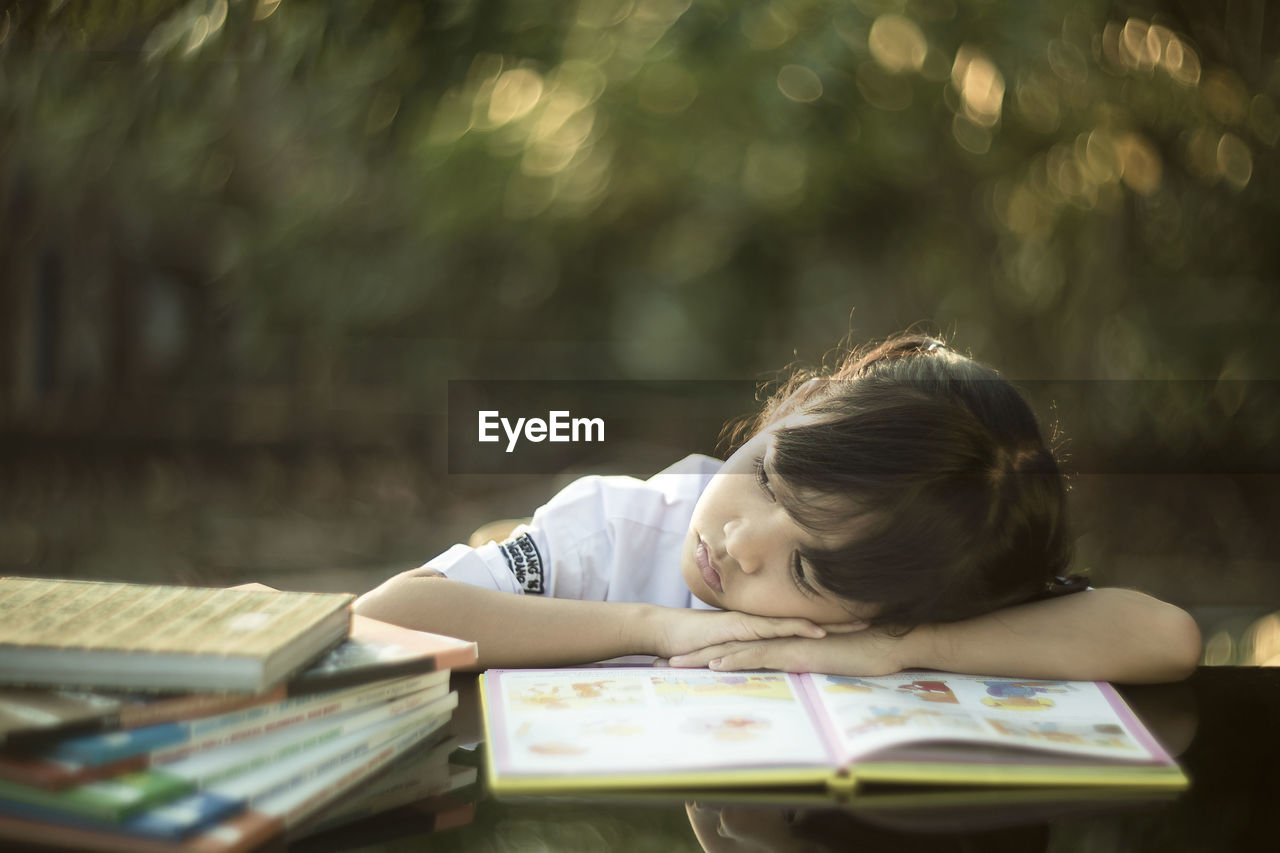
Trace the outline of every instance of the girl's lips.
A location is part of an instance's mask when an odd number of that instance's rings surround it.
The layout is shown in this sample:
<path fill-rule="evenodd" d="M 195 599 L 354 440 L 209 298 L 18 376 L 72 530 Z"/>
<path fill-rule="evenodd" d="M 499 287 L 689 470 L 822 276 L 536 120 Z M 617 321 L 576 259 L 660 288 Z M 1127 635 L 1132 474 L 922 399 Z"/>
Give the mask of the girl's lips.
<path fill-rule="evenodd" d="M 695 560 L 704 581 L 712 590 L 719 594 L 723 593 L 722 581 L 719 573 L 712 562 L 709 551 L 705 542 L 700 539 L 695 554 Z"/>

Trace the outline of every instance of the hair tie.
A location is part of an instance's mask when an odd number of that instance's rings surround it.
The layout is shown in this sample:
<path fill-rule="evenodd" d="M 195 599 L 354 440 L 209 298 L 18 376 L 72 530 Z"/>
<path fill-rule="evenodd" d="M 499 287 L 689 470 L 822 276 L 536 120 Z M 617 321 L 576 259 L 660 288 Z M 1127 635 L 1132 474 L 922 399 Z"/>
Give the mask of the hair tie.
<path fill-rule="evenodd" d="M 939 350 L 947 350 L 947 344 L 937 340 L 930 340 L 928 344 L 924 348 L 924 352 L 933 352 Z"/>

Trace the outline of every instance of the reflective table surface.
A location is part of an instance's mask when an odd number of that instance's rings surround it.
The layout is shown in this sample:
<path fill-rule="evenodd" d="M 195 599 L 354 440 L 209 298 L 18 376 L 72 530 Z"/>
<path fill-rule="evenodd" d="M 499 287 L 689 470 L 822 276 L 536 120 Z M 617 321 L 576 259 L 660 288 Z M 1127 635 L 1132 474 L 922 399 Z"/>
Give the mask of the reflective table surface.
<path fill-rule="evenodd" d="M 1280 809 L 1280 668 L 1202 667 L 1184 684 L 1120 688 L 1124 696 L 1189 773 L 1192 788 L 1176 795 L 1086 791 L 866 789 L 845 802 L 787 792 L 726 796 L 593 797 L 494 799 L 478 784 L 451 794 L 448 811 L 436 805 L 378 816 L 300 845 L 309 849 L 434 850 L 857 851 L 1262 851 L 1279 849 L 1275 819 Z M 454 719 L 455 733 L 465 744 L 481 737 L 472 675 L 454 677 L 462 701 Z M 451 757 L 453 763 L 483 767 L 482 742 L 473 749 L 458 749 Z"/>

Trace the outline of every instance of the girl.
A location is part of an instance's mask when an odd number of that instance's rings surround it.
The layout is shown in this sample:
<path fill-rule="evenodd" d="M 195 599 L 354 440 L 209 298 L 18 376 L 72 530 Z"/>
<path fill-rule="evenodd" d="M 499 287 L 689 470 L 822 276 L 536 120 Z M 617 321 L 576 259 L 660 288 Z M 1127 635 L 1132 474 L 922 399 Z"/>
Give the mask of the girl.
<path fill-rule="evenodd" d="M 504 543 L 453 548 L 420 568 L 395 576 L 357 601 L 356 611 L 387 621 L 479 641 L 479 668 L 570 665 L 630 654 L 654 654 L 674 665 L 729 670 L 766 668 L 850 675 L 886 674 L 910 667 L 1044 679 L 1097 679 L 1134 682 L 1176 680 L 1193 670 L 1201 653 L 1198 629 L 1184 611 L 1134 591 L 1089 589 L 1078 578 L 1063 579 L 1071 557 L 1063 479 L 1027 404 L 1005 379 L 931 337 L 903 334 L 867 351 L 851 353 L 830 376 L 796 375 L 767 402 L 744 442 L 725 463 L 694 455 L 645 482 L 623 477 L 587 477 L 568 486 Z"/>

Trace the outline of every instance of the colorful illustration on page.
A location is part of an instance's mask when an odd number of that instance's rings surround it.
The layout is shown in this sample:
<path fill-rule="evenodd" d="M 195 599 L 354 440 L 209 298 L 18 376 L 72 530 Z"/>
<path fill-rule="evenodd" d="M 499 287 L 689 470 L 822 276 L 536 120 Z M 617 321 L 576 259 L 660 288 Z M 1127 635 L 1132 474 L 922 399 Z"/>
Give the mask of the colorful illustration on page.
<path fill-rule="evenodd" d="M 1000 735 L 1029 741 L 1082 746 L 1111 748 L 1121 750 L 1140 751 L 1140 747 L 1129 737 L 1122 727 L 1113 723 L 1077 724 L 1067 724 L 1045 721 L 1018 721 L 987 718 L 986 723 Z"/>
<path fill-rule="evenodd" d="M 591 736 L 617 738 L 629 738 L 642 734 L 647 730 L 642 720 L 627 718 L 614 719 L 610 718 L 587 723 L 584 727 L 584 735 Z"/>
<path fill-rule="evenodd" d="M 591 680 L 585 679 L 572 682 L 547 680 L 521 685 L 513 691 L 511 701 L 514 707 L 563 710 L 622 705 L 640 705 L 645 703 L 643 684 L 638 681 L 618 681 L 607 679 Z"/>
<path fill-rule="evenodd" d="M 945 682 L 938 680 L 918 680 L 903 684 L 899 684 L 897 690 L 914 696 L 919 700 L 927 702 L 953 704 L 959 704 L 959 700 Z"/>
<path fill-rule="evenodd" d="M 1003 710 L 1041 710 L 1054 707 L 1054 701 L 1043 694 L 1051 693 L 1062 694 L 1068 693 L 1073 688 L 1061 682 L 1025 682 L 1003 681 L 984 681 L 988 696 L 982 699 L 983 704 Z"/>
<path fill-rule="evenodd" d="M 565 741 L 546 741 L 527 745 L 527 749 L 535 754 L 547 756 L 576 756 L 585 754 L 589 751 L 586 746 Z"/>
<path fill-rule="evenodd" d="M 611 755 L 628 741 L 633 741 L 645 734 L 648 728 L 641 714 L 618 714 L 612 710 L 599 714 L 565 713 L 542 719 L 526 720 L 513 730 L 513 745 L 537 756 L 563 759 L 592 754 Z"/>
<path fill-rule="evenodd" d="M 682 731 L 723 741 L 740 741 L 755 740 L 768 732 L 772 725 L 769 720 L 756 717 L 734 714 L 736 715 L 696 717 L 689 718 L 681 727 Z"/>
<path fill-rule="evenodd" d="M 550 735 L 539 732 L 532 722 L 526 721 L 513 732 L 514 740 L 531 753 L 544 756 L 571 756 L 582 755 L 589 751 L 587 746 L 570 737 L 565 737 L 554 734 Z"/>
<path fill-rule="evenodd" d="M 826 675 L 824 691 L 828 693 L 871 693 L 876 690 L 888 690 L 884 686 L 858 677 L 831 675 Z"/>
<path fill-rule="evenodd" d="M 910 707 L 898 705 L 888 706 L 874 705 L 860 711 L 865 715 L 845 728 L 846 736 L 855 737 L 869 732 L 908 726 L 919 728 L 968 731 L 981 731 L 981 726 L 966 714 L 934 709 Z"/>
<path fill-rule="evenodd" d="M 665 705 L 679 705 L 687 703 L 708 703 L 728 698 L 751 698 L 771 700 L 794 700 L 794 694 L 785 675 L 779 674 L 731 674 L 689 672 L 676 675 L 651 675 L 650 679 L 657 698 Z"/>

